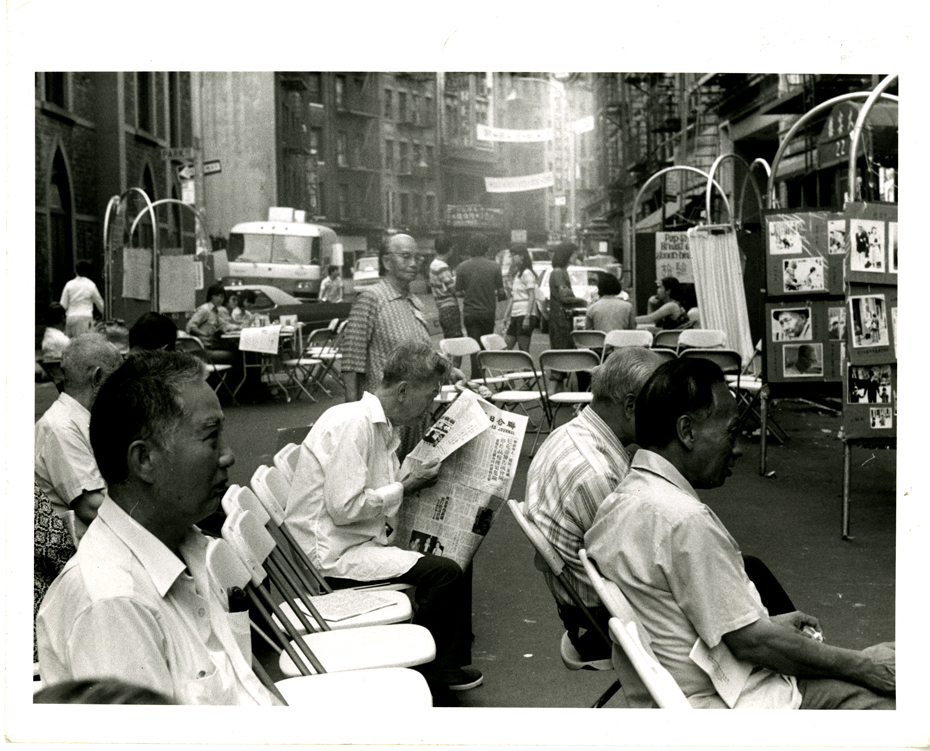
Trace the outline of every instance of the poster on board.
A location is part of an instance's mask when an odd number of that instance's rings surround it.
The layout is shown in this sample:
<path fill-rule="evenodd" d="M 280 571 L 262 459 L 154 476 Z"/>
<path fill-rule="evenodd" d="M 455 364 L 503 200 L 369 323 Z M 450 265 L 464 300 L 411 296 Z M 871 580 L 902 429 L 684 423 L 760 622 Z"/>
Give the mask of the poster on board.
<path fill-rule="evenodd" d="M 851 362 L 855 365 L 864 365 L 896 361 L 897 286 L 850 284 L 846 310 L 848 355 Z"/>
<path fill-rule="evenodd" d="M 767 289 L 769 297 L 821 294 L 843 295 L 843 263 L 848 245 L 846 216 L 842 213 L 822 211 L 771 212 L 765 213 L 766 265 Z"/>
<path fill-rule="evenodd" d="M 897 251 L 897 206 L 892 204 L 852 203 L 846 205 L 848 251 L 845 256 L 845 278 L 847 282 L 879 284 L 897 284 L 897 270 L 898 266 Z"/>
<path fill-rule="evenodd" d="M 862 366 L 847 364 L 844 382 L 843 427 L 845 437 L 849 439 L 864 438 L 895 438 L 897 417 L 897 366 L 892 363 L 881 363 L 873 365 Z"/>
<path fill-rule="evenodd" d="M 694 277 L 687 232 L 656 232 L 656 278 L 675 277 L 682 283 L 694 283 Z"/>
<path fill-rule="evenodd" d="M 839 382 L 842 377 L 841 361 L 845 320 L 845 301 L 839 298 L 825 299 L 788 300 L 766 304 L 766 371 L 769 382 L 793 383 L 812 380 L 827 382 Z"/>

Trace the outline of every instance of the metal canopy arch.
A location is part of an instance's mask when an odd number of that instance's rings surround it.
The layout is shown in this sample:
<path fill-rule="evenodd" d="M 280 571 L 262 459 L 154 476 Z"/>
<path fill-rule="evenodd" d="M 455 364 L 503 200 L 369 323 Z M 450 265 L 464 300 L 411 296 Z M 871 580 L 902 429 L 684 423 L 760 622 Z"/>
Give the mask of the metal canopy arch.
<path fill-rule="evenodd" d="M 750 181 L 756 195 L 760 211 L 764 208 L 763 199 L 758 187 L 752 177 L 752 167 L 760 161 L 768 171 L 768 164 L 763 159 L 756 159 L 750 164 L 742 157 L 732 152 L 717 156 L 708 174 L 708 181 L 706 189 L 706 202 L 705 206 L 708 223 L 712 218 L 712 211 L 711 207 L 713 179 L 717 169 L 726 159 L 734 159 L 744 164 L 747 169 L 747 174 L 742 183 L 736 217 L 730 214 L 730 224 L 735 227 L 742 226 L 742 209 L 746 183 Z M 728 213 L 730 210 L 727 203 Z"/>
<path fill-rule="evenodd" d="M 150 213 L 153 229 L 153 270 L 152 289 L 154 310 L 158 313 L 158 236 L 157 225 L 153 205 L 147 194 L 143 189 L 136 187 L 131 187 L 119 195 L 112 196 L 108 204 L 104 220 L 105 268 L 107 276 L 106 281 L 107 297 L 106 304 L 108 310 L 112 310 L 113 294 L 111 279 L 112 262 L 109 241 L 109 230 L 110 218 L 114 207 L 118 207 L 132 192 L 138 192 L 144 199 L 146 206 L 138 215 L 131 226 L 130 241 L 139 217 L 145 212 Z"/>
<path fill-rule="evenodd" d="M 816 106 L 801 116 L 790 129 L 780 144 L 772 163 L 766 191 L 767 208 L 775 208 L 774 184 L 778 166 L 791 140 L 799 129 L 816 115 L 840 102 L 857 99 L 869 99 L 874 92 L 851 92 L 830 99 Z M 881 97 L 897 103 L 898 97 L 890 94 L 878 93 Z M 861 110 L 857 126 L 864 121 Z M 851 156 L 851 161 L 855 161 L 855 151 Z M 884 81 L 880 86 L 887 85 Z"/>
<path fill-rule="evenodd" d="M 897 103 L 898 98 L 892 95 L 887 95 L 883 93 L 890 84 L 898 78 L 898 74 L 890 74 L 870 93 L 865 103 L 861 109 L 850 137 L 852 148 L 849 160 L 849 169 L 848 192 L 849 200 L 855 200 L 856 162 L 856 155 L 859 141 L 869 113 L 880 97 L 890 98 Z"/>
<path fill-rule="evenodd" d="M 206 223 L 201 211 L 193 205 L 185 203 L 179 199 L 173 198 L 165 198 L 154 201 L 150 205 L 152 209 L 160 205 L 167 204 L 175 204 L 186 208 L 192 211 L 197 221 L 197 225 L 202 233 L 205 231 Z M 130 231 L 130 238 L 144 213 L 140 212 L 132 224 Z M 201 239 L 205 238 L 201 233 Z"/>

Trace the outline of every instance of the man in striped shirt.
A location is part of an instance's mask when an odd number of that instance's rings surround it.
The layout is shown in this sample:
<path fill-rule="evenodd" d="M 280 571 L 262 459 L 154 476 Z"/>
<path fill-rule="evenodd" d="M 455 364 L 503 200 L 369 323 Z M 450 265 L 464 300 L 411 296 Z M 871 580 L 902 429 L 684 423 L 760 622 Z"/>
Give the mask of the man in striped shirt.
<path fill-rule="evenodd" d="M 609 615 L 600 603 L 577 555 L 600 504 L 613 491 L 629 470 L 631 454 L 626 447 L 635 440 L 635 405 L 637 394 L 663 359 L 648 349 L 629 347 L 616 350 L 592 375 L 593 401 L 577 417 L 554 431 L 543 444 L 530 466 L 527 484 L 526 514 L 538 527 L 566 562 L 565 574 L 606 633 Z M 583 659 L 609 658 L 610 650 L 588 626 L 588 622 L 556 578 L 546 571 L 545 577 L 571 641 Z"/>

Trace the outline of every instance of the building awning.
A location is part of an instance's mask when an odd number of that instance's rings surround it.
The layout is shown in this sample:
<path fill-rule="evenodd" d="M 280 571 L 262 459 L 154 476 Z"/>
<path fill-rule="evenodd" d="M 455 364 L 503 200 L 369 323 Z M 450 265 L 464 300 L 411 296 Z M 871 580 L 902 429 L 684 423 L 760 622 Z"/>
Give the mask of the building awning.
<path fill-rule="evenodd" d="M 663 231 L 663 212 L 661 208 L 653 212 L 636 223 L 636 231 L 646 232 L 651 231 Z M 666 218 L 674 214 L 680 210 L 680 204 L 677 199 L 676 201 L 665 203 L 665 216 Z"/>

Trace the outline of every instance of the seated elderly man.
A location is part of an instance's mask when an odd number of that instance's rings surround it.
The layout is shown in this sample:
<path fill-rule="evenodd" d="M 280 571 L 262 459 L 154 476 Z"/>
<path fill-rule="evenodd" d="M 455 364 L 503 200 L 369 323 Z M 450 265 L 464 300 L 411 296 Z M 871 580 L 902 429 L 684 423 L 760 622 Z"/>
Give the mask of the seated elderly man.
<path fill-rule="evenodd" d="M 528 470 L 525 515 L 536 524 L 566 562 L 565 575 L 606 633 L 609 614 L 600 602 L 584 571 L 577 551 L 584 546 L 584 534 L 588 530 L 601 503 L 616 487 L 628 470 L 631 458 L 627 448 L 635 439 L 634 404 L 640 389 L 664 359 L 648 349 L 631 347 L 616 350 L 592 374 L 593 401 L 577 417 L 553 431 L 539 449 Z M 597 659 L 609 656 L 610 649 L 590 626 L 586 618 L 554 576 L 545 572 L 546 582 L 556 601 L 559 614 L 573 644 L 584 659 Z"/>
<path fill-rule="evenodd" d="M 223 415 L 217 397 L 205 381 L 201 362 L 187 354 L 152 350 L 132 355 L 102 386 L 92 409 L 90 432 L 94 453 L 110 491 L 76 553 L 49 589 L 39 611 L 37 623 L 38 647 L 43 679 L 48 683 L 95 678 L 113 678 L 158 692 L 181 704 L 230 704 L 269 705 L 278 703 L 251 670 L 247 613 L 228 613 L 228 599 L 206 570 L 207 538 L 193 525 L 216 510 L 227 488 L 228 470 L 235 460 L 223 433 Z"/>
<path fill-rule="evenodd" d="M 301 446 L 285 514 L 285 525 L 322 573 L 336 587 L 381 580 L 415 584 L 417 611 L 414 621 L 430 630 L 436 644 L 436 659 L 421 670 L 433 687 L 467 691 L 483 682 L 481 672 L 471 667 L 470 591 L 461 567 L 451 559 L 407 550 L 390 545 L 391 519 L 398 513 L 405 496 L 436 481 L 440 466 L 438 461 L 422 465 L 404 478 L 398 477 L 398 426 L 416 423 L 427 413 L 449 372 L 449 363 L 427 343 L 409 340 L 399 345 L 385 361 L 381 383 L 373 393 L 365 392 L 360 400 L 331 407 L 318 419 Z"/>
<path fill-rule="evenodd" d="M 95 517 L 105 495 L 106 485 L 94 459 L 89 436 L 90 410 L 103 381 L 123 363 L 119 351 L 101 334 L 89 333 L 73 338 L 62 352 L 61 368 L 64 376 L 64 390 L 35 425 L 34 474 L 39 487 L 48 497 L 54 511 L 62 518 L 77 543 Z"/>
<path fill-rule="evenodd" d="M 817 638 L 820 633 L 818 619 L 796 611 L 771 617 L 745 572 L 738 545 L 711 509 L 699 500 L 695 489 L 721 487 L 740 453 L 735 444 L 739 425 L 737 404 L 716 364 L 704 360 L 681 359 L 661 365 L 642 389 L 635 410 L 637 440 L 641 446 L 626 477 L 598 509 L 593 525 L 585 536 L 586 548 L 605 576 L 619 585 L 652 639 L 652 649 L 695 708 L 895 709 L 895 652 L 893 643 L 877 645 L 860 651 L 828 645 Z M 648 697 L 627 694 L 632 706 L 651 705 Z M 698 665 L 705 655 L 709 673 Z M 721 675 L 711 667 L 723 666 Z"/>

